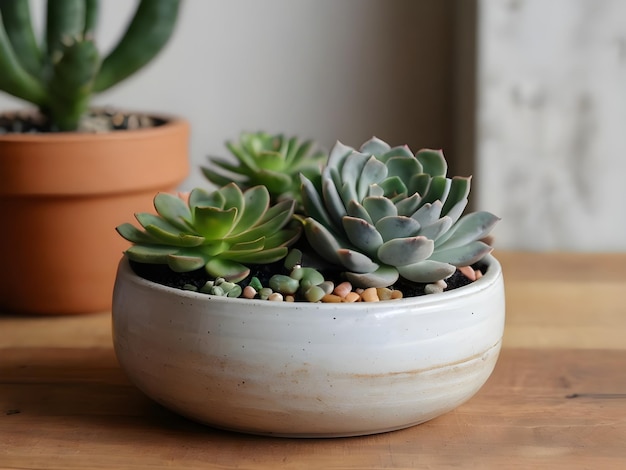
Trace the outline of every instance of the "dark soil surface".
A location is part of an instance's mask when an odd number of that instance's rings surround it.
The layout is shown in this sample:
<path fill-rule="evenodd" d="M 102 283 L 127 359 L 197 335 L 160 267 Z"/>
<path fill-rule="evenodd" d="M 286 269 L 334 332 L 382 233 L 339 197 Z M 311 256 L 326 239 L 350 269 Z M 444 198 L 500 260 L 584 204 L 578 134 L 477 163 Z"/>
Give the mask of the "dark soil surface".
<path fill-rule="evenodd" d="M 144 114 L 123 112 L 110 109 L 94 109 L 82 119 L 78 132 L 89 133 L 97 133 L 155 127 L 164 123 L 164 121 Z M 0 114 L 0 134 L 15 133 L 48 133 L 57 132 L 43 115 L 32 111 L 17 112 Z"/>
<path fill-rule="evenodd" d="M 134 272 L 145 279 L 168 286 L 182 289 L 187 285 L 192 285 L 199 289 L 208 281 L 213 280 L 203 269 L 185 273 L 176 273 L 164 265 L 154 265 L 137 263 L 131 260 L 130 264 Z M 281 262 L 268 265 L 251 266 L 252 271 L 249 277 L 239 284 L 244 288 L 249 282 L 252 277 L 256 277 L 261 281 L 262 285 L 267 286 L 270 277 L 275 274 L 289 274 Z M 401 279 L 391 287 L 402 291 L 404 297 L 412 297 L 425 295 L 424 289 L 427 284 L 415 283 Z M 446 291 L 467 285 L 472 282 L 460 272 L 456 271 L 450 278 L 446 279 L 447 286 Z M 335 285 L 343 281 L 340 271 L 320 270 L 326 280 L 333 281 Z M 475 265 L 473 269 L 480 269 L 481 265 Z"/>

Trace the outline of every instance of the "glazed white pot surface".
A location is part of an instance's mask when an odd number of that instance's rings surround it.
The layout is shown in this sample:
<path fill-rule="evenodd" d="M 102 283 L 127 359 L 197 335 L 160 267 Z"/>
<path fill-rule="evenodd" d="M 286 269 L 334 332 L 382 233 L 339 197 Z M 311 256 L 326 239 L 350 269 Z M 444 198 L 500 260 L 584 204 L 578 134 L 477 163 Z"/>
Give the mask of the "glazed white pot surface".
<path fill-rule="evenodd" d="M 142 279 L 132 271 L 126 259 L 120 262 L 113 298 L 113 341 L 118 360 L 129 377 L 145 394 L 166 407 L 194 420 L 216 427 L 250 433 L 297 437 L 327 437 L 361 435 L 395 430 L 418 424 L 452 410 L 473 396 L 487 380 L 495 365 L 500 350 L 505 318 L 504 289 L 501 267 L 495 258 L 488 256 L 488 271 L 481 279 L 467 286 L 444 293 L 384 302 L 346 304 L 294 303 L 224 298 L 170 288 Z"/>

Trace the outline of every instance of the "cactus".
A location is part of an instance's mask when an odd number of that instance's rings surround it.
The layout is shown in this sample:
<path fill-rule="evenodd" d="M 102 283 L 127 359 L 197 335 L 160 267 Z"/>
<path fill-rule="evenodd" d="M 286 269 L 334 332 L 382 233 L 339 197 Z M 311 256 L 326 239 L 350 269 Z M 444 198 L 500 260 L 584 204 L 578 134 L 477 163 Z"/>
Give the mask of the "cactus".
<path fill-rule="evenodd" d="M 300 223 L 291 224 L 295 204 L 293 200 L 280 202 L 272 206 L 267 188 L 256 186 L 243 191 L 232 182 L 215 191 L 209 192 L 200 188 L 193 189 L 187 200 L 167 193 L 158 193 L 153 201 L 157 214 L 139 213 L 136 217 L 143 231 L 128 223 L 118 226 L 117 231 L 123 237 L 134 244 L 125 252 L 129 259 L 142 263 L 166 264 L 175 272 L 188 272 L 203 268 L 214 278 L 223 278 L 229 282 L 239 282 L 250 274 L 249 264 L 264 264 L 276 262 L 287 255 L 289 246 L 299 238 L 301 231 Z"/>
<path fill-rule="evenodd" d="M 110 53 L 103 60 L 93 40 L 93 32 L 98 16 L 98 0 L 48 0 L 47 8 L 45 40 L 40 48 L 33 31 L 28 0 L 0 0 L 0 89 L 16 97 L 34 103 L 49 120 L 51 129 L 62 131 L 76 130 L 81 118 L 88 110 L 92 95 L 110 88 L 142 68 L 158 54 L 170 38 L 177 18 L 180 0 L 141 0 L 124 34 Z"/>
<path fill-rule="evenodd" d="M 295 137 L 287 139 L 282 135 L 273 135 L 263 132 L 256 133 L 242 133 L 239 143 L 227 142 L 226 146 L 237 159 L 236 165 L 220 157 L 209 157 L 212 167 L 202 167 L 203 174 L 209 181 L 220 186 L 233 181 L 244 189 L 256 185 L 263 185 L 267 187 L 273 201 L 290 198 L 300 201 L 300 187 L 299 174 L 301 173 L 310 178 L 319 173 L 323 162 L 328 156 L 319 150 L 311 154 L 312 142 L 308 141 L 302 143 Z"/>
<path fill-rule="evenodd" d="M 407 147 L 391 147 L 380 139 L 372 138 L 357 151 L 340 143 L 336 144 L 322 173 L 321 182 L 316 183 L 302 176 L 302 198 L 307 216 L 304 221 L 306 237 L 312 247 L 322 258 L 345 269 L 347 280 L 360 287 L 385 287 L 394 284 L 400 276 L 410 281 L 428 283 L 447 278 L 459 267 L 474 264 L 493 249 L 480 239 L 487 235 L 499 219 L 489 212 L 478 212 L 461 216 L 467 204 L 471 178 L 446 178 L 447 164 L 441 151 L 421 150 L 414 155 Z"/>

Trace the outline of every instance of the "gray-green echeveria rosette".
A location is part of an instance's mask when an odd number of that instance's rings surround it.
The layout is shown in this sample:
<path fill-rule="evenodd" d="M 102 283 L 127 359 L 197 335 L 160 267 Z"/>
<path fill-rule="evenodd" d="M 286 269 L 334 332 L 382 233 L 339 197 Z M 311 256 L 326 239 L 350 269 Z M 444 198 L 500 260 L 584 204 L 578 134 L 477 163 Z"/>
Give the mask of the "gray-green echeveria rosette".
<path fill-rule="evenodd" d="M 193 189 L 187 198 L 166 193 L 158 193 L 153 200 L 157 214 L 141 213 L 135 215 L 143 231 L 128 222 L 115 228 L 121 236 L 134 244 L 125 252 L 129 259 L 142 263 L 168 265 L 174 272 L 186 272 L 204 268 L 211 276 L 233 282 L 238 282 L 246 278 L 250 272 L 249 264 L 265 264 L 278 261 L 287 255 L 289 246 L 299 238 L 302 229 L 293 219 L 295 201 L 287 200 L 271 205 L 268 190 L 263 186 L 256 186 L 243 191 L 234 182 L 212 192 L 199 188 Z"/>
<path fill-rule="evenodd" d="M 373 138 L 363 144 L 358 151 L 339 142 L 333 147 L 319 182 L 301 175 L 302 198 L 306 216 L 303 221 L 306 238 L 314 250 L 327 261 L 344 269 L 346 276 L 354 285 L 365 287 L 385 287 L 394 284 L 400 276 L 413 282 L 430 283 L 447 278 L 455 272 L 456 268 L 473 264 L 492 251 L 491 247 L 482 240 L 500 219 L 489 212 L 480 211 L 461 216 L 468 202 L 471 178 L 467 177 L 446 178 L 447 164 L 442 151 L 425 149 L 413 154 L 407 146 L 391 147 L 381 139 Z"/>

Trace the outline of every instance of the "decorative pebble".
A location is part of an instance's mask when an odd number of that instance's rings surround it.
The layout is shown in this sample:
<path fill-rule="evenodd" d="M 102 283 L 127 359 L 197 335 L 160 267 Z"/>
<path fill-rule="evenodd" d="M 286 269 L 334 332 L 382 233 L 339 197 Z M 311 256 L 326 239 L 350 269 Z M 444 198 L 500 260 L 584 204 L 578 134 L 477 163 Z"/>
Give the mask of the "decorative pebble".
<path fill-rule="evenodd" d="M 257 294 L 257 291 L 252 286 L 248 285 L 243 290 L 243 297 L 247 298 L 248 299 L 254 299 Z"/>
<path fill-rule="evenodd" d="M 300 267 L 302 259 L 302 254 L 301 250 L 293 248 L 295 249 L 290 250 L 284 261 L 284 267 L 288 270 L 293 270 L 296 266 Z"/>
<path fill-rule="evenodd" d="M 377 288 L 376 290 L 379 300 L 390 300 L 392 297 L 392 290 L 388 288 L 384 287 L 382 288 Z"/>
<path fill-rule="evenodd" d="M 358 293 L 354 292 L 348 292 L 343 299 L 344 299 L 345 302 L 350 302 L 350 303 L 359 301 L 360 299 L 361 301 L 361 297 Z"/>
<path fill-rule="evenodd" d="M 480 270 L 475 270 L 476 278 L 476 279 L 480 279 L 483 275 L 482 271 Z"/>
<path fill-rule="evenodd" d="M 351 291 L 352 293 L 352 286 L 350 282 L 345 281 L 336 286 L 333 292 L 334 294 L 340 296 L 338 297 L 345 298 Z"/>
<path fill-rule="evenodd" d="M 271 277 L 269 281 L 269 287 L 275 291 L 280 292 L 284 294 L 294 294 L 298 290 L 299 286 L 299 282 L 291 277 L 286 275 L 276 274 Z"/>
<path fill-rule="evenodd" d="M 292 295 L 286 295 L 284 299 L 285 302 L 295 302 L 295 297 Z"/>
<path fill-rule="evenodd" d="M 269 297 L 273 292 L 271 288 L 262 288 L 258 291 L 259 297 L 263 300 L 267 300 Z"/>
<path fill-rule="evenodd" d="M 391 299 L 394 300 L 403 298 L 403 294 L 402 291 L 398 290 L 393 290 L 392 292 Z"/>
<path fill-rule="evenodd" d="M 380 300 L 378 297 L 377 293 L 377 289 L 373 287 L 363 290 L 363 291 L 361 295 L 361 299 L 366 302 L 376 302 Z"/>
<path fill-rule="evenodd" d="M 447 285 L 444 280 L 440 280 L 434 283 L 428 284 L 427 284 L 424 289 L 425 293 L 428 294 L 439 293 L 443 292 Z"/>
<path fill-rule="evenodd" d="M 464 266 L 462 267 L 458 267 L 457 269 L 466 277 L 472 282 L 476 280 L 476 274 L 474 270 L 471 266 Z"/>
<path fill-rule="evenodd" d="M 282 294 L 278 292 L 274 292 L 268 296 L 267 300 L 272 301 L 277 301 L 282 302 L 284 299 Z"/>
<path fill-rule="evenodd" d="M 342 302 L 342 298 L 340 296 L 333 294 L 327 294 L 322 297 L 321 301 L 325 303 L 338 303 Z"/>
<path fill-rule="evenodd" d="M 317 285 L 323 289 L 326 294 L 330 294 L 333 292 L 334 288 L 334 283 L 331 281 L 325 281 Z"/>
<path fill-rule="evenodd" d="M 323 289 L 316 285 L 315 285 L 307 289 L 304 293 L 305 298 L 310 302 L 317 302 L 321 300 L 326 294 Z"/>

